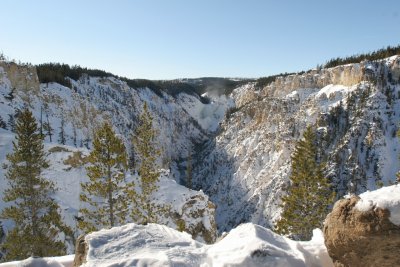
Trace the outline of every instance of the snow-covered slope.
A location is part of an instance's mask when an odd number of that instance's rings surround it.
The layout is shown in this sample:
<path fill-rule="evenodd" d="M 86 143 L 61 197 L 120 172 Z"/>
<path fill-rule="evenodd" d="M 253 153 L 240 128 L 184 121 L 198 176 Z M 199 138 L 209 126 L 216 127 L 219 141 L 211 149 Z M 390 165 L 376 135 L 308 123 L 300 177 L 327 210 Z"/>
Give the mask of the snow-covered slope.
<path fill-rule="evenodd" d="M 157 202 L 171 206 L 167 214 L 161 216 L 160 221 L 168 226 L 178 228 L 178 223 L 199 240 L 213 242 L 216 237 L 216 226 L 214 218 L 215 207 L 204 193 L 186 188 L 176 183 L 187 179 L 180 163 L 190 153 L 194 153 L 193 147 L 207 139 L 209 134 L 216 129 L 217 121 L 224 117 L 224 107 L 220 101 L 228 103 L 228 99 L 218 98 L 208 104 L 202 103 L 196 94 L 171 96 L 165 93 L 160 95 L 147 88 L 137 89 L 129 88 L 126 83 L 114 78 L 100 78 L 83 75 L 79 81 L 71 80 L 72 89 L 55 83 L 39 84 L 35 68 L 29 65 L 20 65 L 10 62 L 0 61 L 0 119 L 7 124 L 5 128 L 0 130 L 0 195 L 7 186 L 5 178 L 6 155 L 12 152 L 12 142 L 14 138 L 11 125 L 15 122 L 15 116 L 22 107 L 28 106 L 38 121 L 50 124 L 53 136 L 46 135 L 45 146 L 50 167 L 44 171 L 43 176 L 55 182 L 59 190 L 54 197 L 61 206 L 64 218 L 68 225 L 75 229 L 76 219 L 80 205 L 79 199 L 80 183 L 86 179 L 85 163 L 83 159 L 90 151 L 93 132 L 104 120 L 111 121 L 115 129 L 124 140 L 129 150 L 130 140 L 143 106 L 146 101 L 154 120 L 154 126 L 158 133 L 158 142 L 162 149 L 162 154 L 159 160 L 159 166 L 169 169 L 161 176 L 159 193 L 154 195 Z M 66 140 L 65 145 L 60 144 L 61 127 Z M 6 231 L 13 226 L 6 220 L 3 224 Z M 0 211 L 7 205 L 0 197 Z M 70 241 L 69 251 L 73 252 L 73 245 Z"/>
<path fill-rule="evenodd" d="M 217 223 L 220 230 L 230 229 L 243 222 L 251 222 L 269 227 L 280 215 L 280 198 L 287 183 L 290 172 L 290 157 L 296 141 L 300 138 L 307 125 L 315 125 L 319 133 L 319 145 L 322 158 L 327 161 L 328 174 L 339 197 L 351 192 L 358 193 L 392 183 L 399 168 L 398 156 L 400 147 L 396 134 L 400 121 L 399 82 L 400 56 L 395 56 L 380 61 L 340 66 L 330 69 L 315 70 L 299 75 L 292 75 L 277 78 L 274 82 L 260 90 L 250 83 L 234 90 L 231 96 L 235 102 L 235 108 L 230 110 L 226 119 L 223 123 L 218 136 L 204 145 L 198 165 L 194 169 L 196 187 L 204 190 L 217 205 Z"/>
<path fill-rule="evenodd" d="M 72 89 L 56 83 L 40 84 L 34 67 L 29 65 L 20 65 L 10 62 L 0 61 L 0 118 L 7 123 L 25 104 L 31 109 L 36 119 L 44 124 L 48 122 L 53 130 L 52 137 L 46 135 L 46 142 L 59 143 L 62 121 L 67 145 L 90 148 L 93 131 L 106 120 L 110 121 L 124 140 L 127 147 L 129 149 L 133 132 L 137 125 L 137 119 L 141 114 L 144 103 L 147 102 L 157 134 L 157 141 L 162 150 L 162 154 L 159 160 L 162 167 L 172 171 L 177 181 L 185 180 L 184 173 L 180 173 L 185 166 L 184 160 L 188 157 L 188 153 L 195 153 L 194 148 L 208 139 L 208 135 L 216 130 L 219 123 L 223 118 L 226 110 L 233 102 L 223 97 L 213 97 L 210 103 L 204 104 L 196 94 L 188 94 L 184 93 L 173 95 L 160 91 L 154 91 L 147 88 L 130 88 L 125 82 L 113 77 L 102 78 L 83 75 L 78 81 L 70 80 Z"/>

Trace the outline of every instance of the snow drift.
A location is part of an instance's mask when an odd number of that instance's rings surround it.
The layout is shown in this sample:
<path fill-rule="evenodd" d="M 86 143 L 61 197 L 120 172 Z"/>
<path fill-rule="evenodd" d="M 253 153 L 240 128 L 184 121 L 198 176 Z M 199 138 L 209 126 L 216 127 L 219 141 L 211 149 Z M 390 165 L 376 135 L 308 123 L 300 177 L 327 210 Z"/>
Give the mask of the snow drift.
<path fill-rule="evenodd" d="M 313 240 L 306 242 L 296 242 L 275 234 L 270 230 L 254 224 L 249 223 L 241 225 L 234 229 L 216 244 L 208 245 L 193 240 L 190 235 L 172 229 L 165 226 L 154 224 L 144 225 L 130 224 L 89 234 L 85 239 L 88 244 L 87 262 L 82 266 L 88 267 L 93 266 L 214 266 L 292 266 L 332 266 L 331 262 L 324 245 L 321 230 L 315 230 Z"/>

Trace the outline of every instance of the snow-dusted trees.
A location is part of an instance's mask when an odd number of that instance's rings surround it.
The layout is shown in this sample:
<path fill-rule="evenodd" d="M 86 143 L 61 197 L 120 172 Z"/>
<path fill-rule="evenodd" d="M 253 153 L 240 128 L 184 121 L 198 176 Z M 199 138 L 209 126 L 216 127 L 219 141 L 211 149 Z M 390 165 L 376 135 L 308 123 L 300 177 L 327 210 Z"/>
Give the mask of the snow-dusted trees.
<path fill-rule="evenodd" d="M 66 141 L 66 135 L 64 127 L 65 129 L 65 121 L 64 116 L 65 115 L 61 114 L 62 118 L 61 116 L 61 122 L 60 126 L 59 137 L 58 142 L 64 145 L 65 145 Z"/>
<path fill-rule="evenodd" d="M 111 227 L 131 221 L 142 223 L 157 222 L 157 213 L 164 211 L 165 207 L 159 207 L 152 202 L 151 196 L 158 189 L 157 184 L 160 174 L 156 163 L 159 152 L 154 141 L 156 133 L 152 125 L 152 118 L 145 104 L 132 140 L 135 156 L 135 165 L 140 178 L 141 192 L 135 192 L 134 176 L 126 176 L 129 164 L 125 147 L 123 141 L 115 135 L 111 125 L 106 122 L 95 134 L 93 145 L 93 149 L 88 158 L 89 166 L 86 168 L 89 181 L 81 184 L 82 190 L 80 199 L 83 204 L 80 210 L 81 217 L 78 223 L 78 227 L 87 232 L 93 231 L 98 229 Z"/>
<path fill-rule="evenodd" d="M 316 143 L 316 135 L 312 127 L 308 127 L 304 133 L 303 139 L 296 144 L 295 150 L 292 156 L 292 172 L 290 178 L 290 183 L 286 197 L 282 197 L 283 205 L 282 203 L 283 211 L 281 215 L 281 219 L 277 222 L 275 227 L 277 232 L 281 234 L 288 235 L 301 240 L 309 240 L 312 235 L 312 230 L 320 227 L 328 212 L 329 205 L 333 203 L 334 194 L 331 190 L 328 181 L 325 177 L 323 172 L 324 164 L 318 162 L 318 151 Z"/>
<path fill-rule="evenodd" d="M 107 228 L 126 223 L 130 203 L 135 194 L 133 190 L 133 183 L 125 183 L 125 174 L 128 168 L 128 162 L 125 147 L 121 139 L 117 137 L 110 124 L 106 123 L 95 133 L 93 144 L 93 149 L 88 158 L 90 165 L 86 169 L 90 181 L 81 184 L 82 192 L 79 199 L 87 205 L 79 209 L 83 219 L 78 222 L 78 227 L 84 231 L 88 232 L 103 228 Z"/>
<path fill-rule="evenodd" d="M 192 180 L 193 176 L 192 171 L 192 149 L 189 149 L 188 154 L 186 170 L 186 180 L 185 185 L 186 187 L 191 189 L 193 188 L 193 184 Z"/>
<path fill-rule="evenodd" d="M 0 128 L 7 129 L 7 126 L 5 122 L 1 116 L 0 117 Z"/>
<path fill-rule="evenodd" d="M 153 127 L 153 120 L 148 110 L 146 102 L 144 105 L 143 111 L 139 118 L 139 126 L 137 127 L 132 139 L 133 145 L 136 155 L 135 159 L 137 159 L 136 166 L 139 166 L 138 171 L 141 180 L 143 208 L 144 212 L 145 222 L 156 222 L 156 216 L 155 212 L 156 208 L 151 199 L 152 194 L 157 190 L 157 184 L 160 174 L 156 165 L 157 156 L 160 155 L 160 151 L 157 147 L 155 140 L 156 132 Z"/>
<path fill-rule="evenodd" d="M 49 137 L 50 142 L 52 142 L 53 130 L 54 130 L 51 125 L 50 123 L 48 114 L 46 112 L 46 120 L 47 120 L 43 125 L 43 130 L 47 132 L 47 134 Z"/>
<path fill-rule="evenodd" d="M 45 157 L 42 138 L 38 130 L 38 126 L 32 114 L 28 109 L 24 109 L 19 115 L 15 126 L 16 134 L 16 140 L 13 144 L 13 153 L 6 156 L 9 162 L 6 176 L 9 186 L 4 190 L 3 200 L 11 204 L 2 211 L 0 218 L 8 220 L 12 220 L 15 226 L 12 230 L 8 232 L 3 247 L 6 251 L 6 260 L 24 259 L 30 256 L 52 256 L 65 254 L 65 247 L 63 243 L 57 239 L 62 231 L 67 234 L 71 233 L 70 229 L 63 225 L 59 211 L 59 207 L 52 197 L 56 190 L 54 184 L 41 176 L 42 170 L 48 167 Z"/>

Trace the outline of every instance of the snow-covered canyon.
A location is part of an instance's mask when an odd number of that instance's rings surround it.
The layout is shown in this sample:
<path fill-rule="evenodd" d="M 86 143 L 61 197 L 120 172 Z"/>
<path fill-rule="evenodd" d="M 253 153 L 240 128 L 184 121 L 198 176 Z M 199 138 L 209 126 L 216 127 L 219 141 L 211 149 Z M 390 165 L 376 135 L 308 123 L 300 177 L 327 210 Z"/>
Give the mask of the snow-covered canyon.
<path fill-rule="evenodd" d="M 93 130 L 105 120 L 110 120 L 129 150 L 131 137 L 144 103 L 148 103 L 158 135 L 158 143 L 163 150 L 158 163 L 166 172 L 158 199 L 171 202 L 177 201 L 174 205 L 175 212 L 195 224 L 189 217 L 202 209 L 201 216 L 197 218 L 205 228 L 214 224 L 212 216 L 215 208 L 216 224 L 220 232 L 229 230 L 243 223 L 250 222 L 268 228 L 280 215 L 280 199 L 290 173 L 290 156 L 296 141 L 301 137 L 306 125 L 315 124 L 320 136 L 321 157 L 326 160 L 330 178 L 339 197 L 349 193 L 359 193 L 393 183 L 399 167 L 398 159 L 399 143 L 396 135 L 400 119 L 400 88 L 399 84 L 400 68 L 400 56 L 396 56 L 382 60 L 341 66 L 281 77 L 263 88 L 258 88 L 253 81 L 234 89 L 229 95 L 208 94 L 209 102 L 196 94 L 157 92 L 148 88 L 130 88 L 127 83 L 114 77 L 91 77 L 85 74 L 77 80 L 70 80 L 72 89 L 56 83 L 39 83 L 35 68 L 29 65 L 20 65 L 10 62 L 0 62 L 0 116 L 6 124 L 6 129 L 0 129 L 0 164 L 6 164 L 6 154 L 11 152 L 14 135 L 11 130 L 12 118 L 25 104 L 29 107 L 38 121 L 48 122 L 53 129 L 52 136 L 46 135 L 46 148 L 49 153 L 50 168 L 44 173 L 46 177 L 55 181 L 60 189 L 56 197 L 62 208 L 67 222 L 74 227 L 74 218 L 79 208 L 79 182 L 86 178 L 84 166 L 65 163 L 69 156 L 89 153 Z M 188 184 L 187 169 L 190 163 L 192 170 L 192 191 L 183 187 Z M 0 168 L 0 184 L 2 191 L 6 186 L 4 175 L 6 169 Z M 59 133 L 62 127 L 66 137 L 65 145 L 59 144 Z M 189 204 L 185 213 L 185 203 L 189 203 L 192 197 L 196 198 L 195 212 Z M 171 219 L 165 224 L 177 228 Z M 0 209 L 7 205 L 0 199 Z M 4 228 L 13 226 L 4 221 Z M 179 194 L 183 199 L 176 200 Z"/>
<path fill-rule="evenodd" d="M 229 111 L 216 138 L 208 141 L 199 157 L 199 163 L 194 170 L 196 188 L 202 188 L 217 205 L 217 224 L 220 230 L 228 230 L 243 222 L 252 222 L 269 228 L 280 215 L 280 198 L 287 183 L 290 172 L 291 161 L 290 157 L 296 141 L 300 138 L 307 125 L 314 125 L 318 130 L 321 159 L 326 161 L 329 177 L 339 198 L 347 193 L 359 193 L 393 183 L 400 166 L 398 161 L 399 143 L 396 135 L 400 121 L 399 82 L 400 57 L 395 56 L 383 60 L 340 66 L 329 69 L 313 70 L 302 74 L 279 77 L 275 81 L 263 88 L 258 88 L 251 83 L 234 90 L 230 96 L 235 102 L 235 108 Z"/>

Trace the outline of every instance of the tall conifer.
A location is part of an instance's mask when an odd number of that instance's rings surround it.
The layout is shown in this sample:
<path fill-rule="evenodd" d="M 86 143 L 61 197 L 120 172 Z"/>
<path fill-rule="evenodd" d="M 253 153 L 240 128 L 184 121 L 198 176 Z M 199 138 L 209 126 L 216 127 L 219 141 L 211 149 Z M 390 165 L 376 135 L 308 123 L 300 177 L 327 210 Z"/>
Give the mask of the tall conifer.
<path fill-rule="evenodd" d="M 312 230 L 320 227 L 328 212 L 329 205 L 333 203 L 334 194 L 331 190 L 328 181 L 324 176 L 324 164 L 318 161 L 318 151 L 316 143 L 316 135 L 313 129 L 309 126 L 304 133 L 303 139 L 297 142 L 292 158 L 292 172 L 290 178 L 290 184 L 286 196 L 282 197 L 283 205 L 282 203 L 283 210 L 281 218 L 276 224 L 276 231 L 281 234 L 289 235 L 300 240 L 309 240 L 312 235 Z"/>
<path fill-rule="evenodd" d="M 139 118 L 139 125 L 136 129 L 133 139 L 133 143 L 137 156 L 135 157 L 137 160 L 136 166 L 139 166 L 138 172 L 141 179 L 143 204 L 145 223 L 152 222 L 156 222 L 156 208 L 151 199 L 152 194 L 158 189 L 157 184 L 160 174 L 157 165 L 157 158 L 160 154 L 160 150 L 158 148 L 155 140 L 156 132 L 153 127 L 153 120 L 148 110 L 147 103 L 145 103 L 144 106 L 143 111 Z"/>
<path fill-rule="evenodd" d="M 24 109 L 18 117 L 15 128 L 16 134 L 16 139 L 13 143 L 13 153 L 6 156 L 9 162 L 6 177 L 9 186 L 5 190 L 3 196 L 3 200 L 10 203 L 10 206 L 5 208 L 1 214 L 1 219 L 12 220 L 16 226 L 8 232 L 3 247 L 6 251 L 6 260 L 20 260 L 32 256 L 53 256 L 65 254 L 65 245 L 57 239 L 61 231 L 71 233 L 71 230 L 62 223 L 58 205 L 52 198 L 56 190 L 54 184 L 41 176 L 42 170 L 48 167 L 45 157 L 42 137 L 38 131 L 38 126 L 32 114 L 28 109 Z"/>
<path fill-rule="evenodd" d="M 110 124 L 106 123 L 95 133 L 93 144 L 93 149 L 89 156 L 89 161 L 90 165 L 86 169 L 90 181 L 81 184 L 82 191 L 79 199 L 87 205 L 79 209 L 83 220 L 79 221 L 78 227 L 87 232 L 94 231 L 103 228 L 107 228 L 126 223 L 126 218 L 130 202 L 129 196 L 132 196 L 133 184 L 125 182 L 125 176 L 128 166 L 128 162 L 125 147 L 121 139 L 117 137 Z"/>

